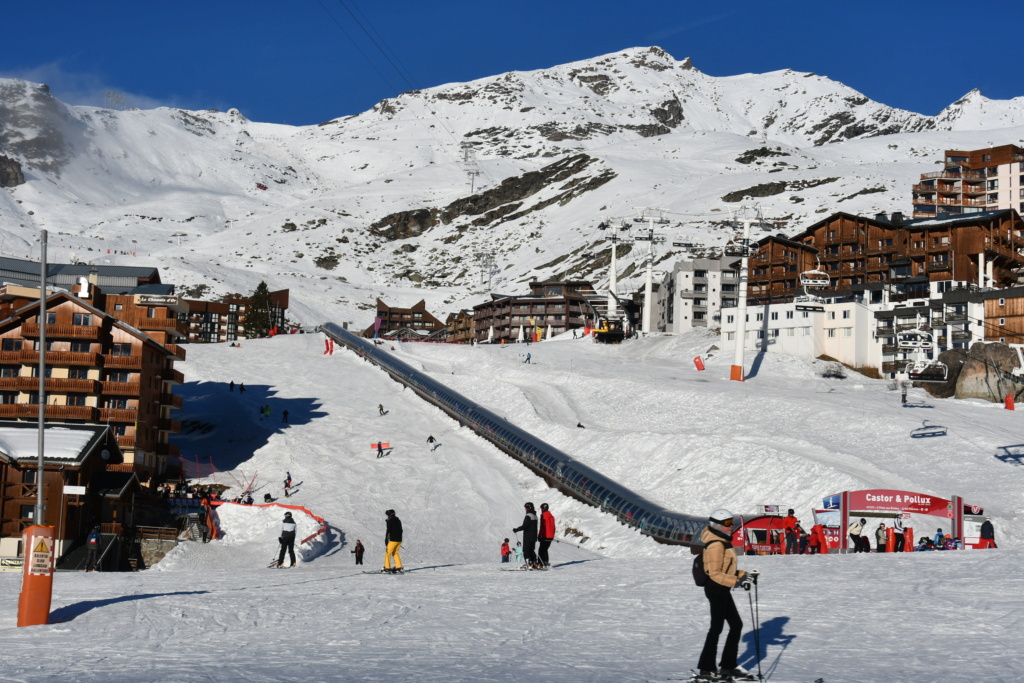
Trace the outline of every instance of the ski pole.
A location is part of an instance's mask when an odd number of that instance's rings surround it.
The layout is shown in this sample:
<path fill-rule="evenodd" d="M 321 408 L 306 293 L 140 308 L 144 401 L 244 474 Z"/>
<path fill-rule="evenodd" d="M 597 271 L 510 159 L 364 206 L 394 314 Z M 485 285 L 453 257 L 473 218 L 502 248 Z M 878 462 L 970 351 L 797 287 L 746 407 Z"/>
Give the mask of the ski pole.
<path fill-rule="evenodd" d="M 750 572 L 754 579 L 754 593 L 753 602 L 751 606 L 752 610 L 752 619 L 754 623 L 754 637 L 756 652 L 756 657 L 758 669 L 758 680 L 762 682 L 763 678 L 761 667 L 761 655 L 759 639 L 759 606 L 757 596 L 758 577 L 759 573 L 756 569 Z M 754 605 L 757 606 L 755 615 Z M 751 597 L 748 592 L 748 599 Z"/>

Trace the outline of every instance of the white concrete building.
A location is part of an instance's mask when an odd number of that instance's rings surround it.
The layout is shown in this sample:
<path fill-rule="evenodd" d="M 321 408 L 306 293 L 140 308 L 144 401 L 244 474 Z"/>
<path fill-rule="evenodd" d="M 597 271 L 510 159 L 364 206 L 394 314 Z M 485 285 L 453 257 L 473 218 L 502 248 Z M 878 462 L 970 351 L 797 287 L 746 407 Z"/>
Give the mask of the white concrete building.
<path fill-rule="evenodd" d="M 719 328 L 723 307 L 733 307 L 737 305 L 739 277 L 739 260 L 734 257 L 698 258 L 679 261 L 661 282 L 655 297 L 656 302 L 654 328 L 659 332 L 678 333 L 694 327 Z"/>

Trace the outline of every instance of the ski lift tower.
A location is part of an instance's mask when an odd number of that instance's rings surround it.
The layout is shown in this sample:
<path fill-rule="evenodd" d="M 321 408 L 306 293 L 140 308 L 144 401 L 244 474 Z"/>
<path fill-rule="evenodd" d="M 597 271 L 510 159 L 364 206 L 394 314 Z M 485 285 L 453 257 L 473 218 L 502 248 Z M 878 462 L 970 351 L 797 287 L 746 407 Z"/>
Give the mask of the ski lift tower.
<path fill-rule="evenodd" d="M 642 325 L 642 330 L 645 335 L 650 334 L 652 322 L 653 278 L 653 251 L 655 242 L 665 242 L 665 236 L 655 235 L 654 228 L 655 224 L 663 225 L 669 223 L 668 219 L 664 218 L 665 209 L 633 207 L 640 211 L 640 216 L 634 218 L 634 222 L 640 223 L 648 222 L 648 232 L 646 236 L 638 235 L 634 239 L 638 241 L 649 241 L 649 247 L 646 262 L 646 273 L 645 292 Z M 653 216 L 653 212 L 659 212 L 658 217 Z"/>
<path fill-rule="evenodd" d="M 748 263 L 751 250 L 749 237 L 751 224 L 756 221 L 749 219 L 743 219 L 743 237 L 738 244 L 727 245 L 724 252 L 729 256 L 738 256 L 742 257 L 740 271 L 737 321 L 734 363 L 731 367 L 730 380 L 745 381 L 744 360 L 747 306 L 748 278 Z"/>
<path fill-rule="evenodd" d="M 622 223 L 617 227 L 612 227 L 607 221 L 602 221 L 597 228 L 603 231 L 606 230 L 612 230 L 607 239 L 612 243 L 609 277 L 609 291 L 607 309 L 607 313 L 609 318 L 617 317 L 617 267 L 616 254 L 618 242 L 622 240 L 618 233 L 629 230 L 628 224 Z"/>

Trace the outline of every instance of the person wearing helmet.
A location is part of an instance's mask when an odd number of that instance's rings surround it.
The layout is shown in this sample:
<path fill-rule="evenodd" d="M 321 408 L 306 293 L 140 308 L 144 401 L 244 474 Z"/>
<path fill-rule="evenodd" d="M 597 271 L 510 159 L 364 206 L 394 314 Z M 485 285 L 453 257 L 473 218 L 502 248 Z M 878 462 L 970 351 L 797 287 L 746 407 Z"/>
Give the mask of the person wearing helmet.
<path fill-rule="evenodd" d="M 294 548 L 296 533 L 296 525 L 293 519 L 291 511 L 285 513 L 281 528 L 281 533 L 279 540 L 281 545 L 277 565 L 279 567 L 283 567 L 286 549 L 289 555 L 291 564 L 288 567 L 294 567 L 296 563 Z"/>
<path fill-rule="evenodd" d="M 793 509 L 788 509 L 787 515 L 783 520 L 783 525 L 785 541 L 785 554 L 798 554 L 797 533 L 796 529 L 798 522 Z"/>
<path fill-rule="evenodd" d="M 383 572 L 386 573 L 403 573 L 403 568 L 399 553 L 399 549 L 403 539 L 403 532 L 401 520 L 396 515 L 394 509 L 390 509 L 385 512 L 386 516 L 386 526 L 385 545 L 386 549 Z"/>
<path fill-rule="evenodd" d="M 96 525 L 88 535 L 86 544 L 88 551 L 87 561 L 85 570 L 86 572 L 98 570 L 98 559 L 101 540 L 100 526 Z"/>
<path fill-rule="evenodd" d="M 752 581 L 746 572 L 737 569 L 737 557 L 732 545 L 733 515 L 728 509 L 717 509 L 710 515 L 708 525 L 702 533 L 700 539 L 704 546 L 703 555 L 704 569 L 709 579 L 703 586 L 710 608 L 710 625 L 698 664 L 699 676 L 709 679 L 719 677 L 724 679 L 745 676 L 746 672 L 737 667 L 738 648 L 743 624 L 729 590 L 739 585 L 749 591 Z M 719 637 L 726 621 L 730 628 L 716 669 L 716 659 Z"/>
<path fill-rule="evenodd" d="M 853 552 L 863 552 L 867 551 L 863 547 L 861 539 L 861 533 L 866 523 L 866 519 L 861 518 L 858 522 L 856 520 L 849 525 L 848 530 L 849 535 L 853 544 Z"/>
<path fill-rule="evenodd" d="M 538 562 L 535 552 L 535 548 L 538 535 L 538 518 L 532 501 L 524 504 L 525 512 L 523 523 L 520 527 L 512 529 L 514 533 L 521 531 L 523 532 L 522 548 L 527 568 L 533 569 L 539 567 Z"/>
<path fill-rule="evenodd" d="M 542 568 L 547 568 L 550 566 L 548 550 L 554 538 L 555 530 L 555 519 L 550 511 L 547 503 L 542 503 L 541 508 L 542 512 L 540 517 L 539 530 L 539 560 Z"/>

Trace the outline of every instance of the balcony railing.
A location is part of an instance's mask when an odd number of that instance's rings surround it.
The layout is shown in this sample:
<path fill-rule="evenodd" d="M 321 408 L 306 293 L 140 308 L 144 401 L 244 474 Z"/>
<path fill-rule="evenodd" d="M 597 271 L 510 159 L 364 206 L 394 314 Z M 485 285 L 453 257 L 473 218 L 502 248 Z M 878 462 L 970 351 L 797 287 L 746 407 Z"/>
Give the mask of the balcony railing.
<path fill-rule="evenodd" d="M 99 366 L 99 353 L 77 352 L 47 351 L 45 355 L 47 365 L 76 365 Z M 31 364 L 38 363 L 39 353 L 36 349 L 24 349 L 16 351 L 0 351 L 0 363 L 7 364 L 17 364 L 22 363 Z"/>
<path fill-rule="evenodd" d="M 49 405 L 45 406 L 44 420 L 81 420 L 95 422 L 97 408 L 88 406 Z M 38 404 L 1 404 L 0 409 L 0 418 L 38 418 Z"/>
<path fill-rule="evenodd" d="M 46 334 L 48 339 L 65 338 L 95 340 L 99 339 L 101 328 L 97 326 L 46 324 Z M 40 325 L 35 322 L 26 322 L 21 325 L 21 332 L 23 337 L 38 337 L 40 332 Z"/>
<path fill-rule="evenodd" d="M 96 393 L 98 385 L 97 380 L 83 379 L 55 378 L 46 378 L 45 389 L 48 393 Z M 15 391 L 38 391 L 39 381 L 37 377 L 23 377 L 10 377 L 0 378 L 0 390 Z"/>
<path fill-rule="evenodd" d="M 180 433 L 181 429 L 181 422 L 177 420 L 165 419 L 160 419 L 158 422 L 158 429 L 161 431 L 165 431 L 175 433 Z"/>
<path fill-rule="evenodd" d="M 101 408 L 99 411 L 99 418 L 101 422 L 118 422 L 135 423 L 138 417 L 137 409 L 119 409 Z"/>
<path fill-rule="evenodd" d="M 123 449 L 134 449 L 136 440 L 134 435 L 118 435 L 117 440 L 119 447 Z"/>
<path fill-rule="evenodd" d="M 916 184 L 912 186 L 912 191 L 927 192 L 935 192 L 939 189 L 934 185 L 930 185 Z"/>
<path fill-rule="evenodd" d="M 161 443 L 156 445 L 156 453 L 161 456 L 173 458 L 180 457 L 180 447 L 167 443 Z"/>
<path fill-rule="evenodd" d="M 181 336 L 187 335 L 187 330 L 186 326 L 175 318 L 147 318 L 143 317 L 132 323 L 137 328 L 143 330 L 166 331 Z"/>
<path fill-rule="evenodd" d="M 140 395 L 140 384 L 137 382 L 124 382 L 104 381 L 100 383 L 101 389 L 102 394 L 136 396 Z"/>
<path fill-rule="evenodd" d="M 160 394 L 160 404 L 164 406 L 168 406 L 174 409 L 182 409 L 182 397 L 180 396 L 169 394 Z"/>
<path fill-rule="evenodd" d="M 184 378 L 183 373 L 177 370 L 172 370 L 171 372 L 164 372 L 163 381 L 172 383 L 173 384 L 184 384 Z M 457 330 L 460 332 L 471 332 L 473 331 L 469 328 Z"/>
<path fill-rule="evenodd" d="M 170 353 L 180 360 L 186 360 L 186 352 L 184 348 L 180 346 L 173 344 L 166 344 L 165 347 Z"/>
<path fill-rule="evenodd" d="M 111 368 L 141 369 L 142 365 L 142 359 L 141 355 L 113 355 L 103 354 L 103 363 L 104 367 Z"/>
<path fill-rule="evenodd" d="M 921 174 L 921 179 L 943 178 L 950 179 L 970 178 L 977 179 L 982 179 L 986 176 L 981 172 L 969 171 L 950 171 L 938 171 Z"/>

